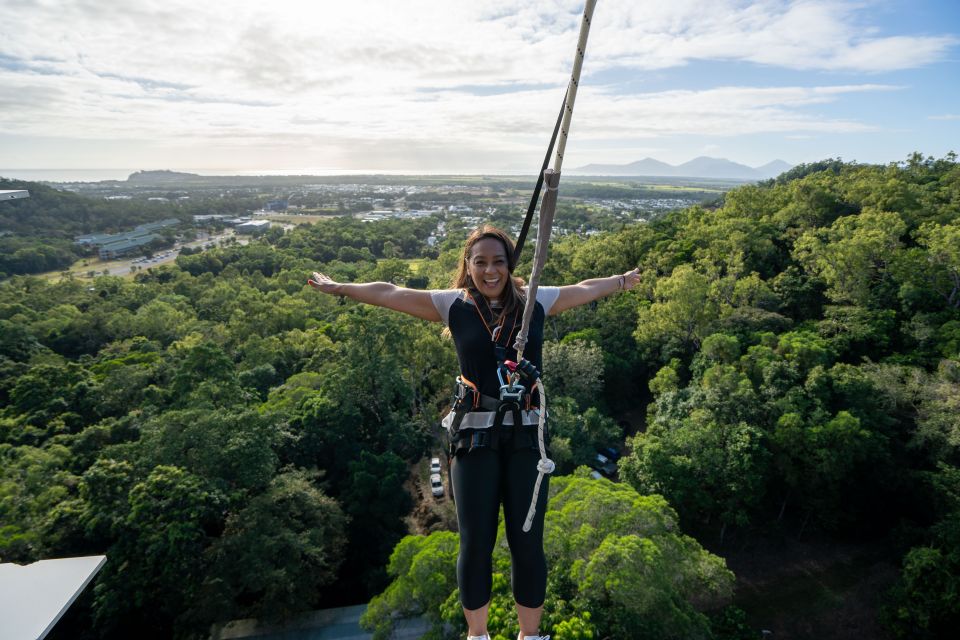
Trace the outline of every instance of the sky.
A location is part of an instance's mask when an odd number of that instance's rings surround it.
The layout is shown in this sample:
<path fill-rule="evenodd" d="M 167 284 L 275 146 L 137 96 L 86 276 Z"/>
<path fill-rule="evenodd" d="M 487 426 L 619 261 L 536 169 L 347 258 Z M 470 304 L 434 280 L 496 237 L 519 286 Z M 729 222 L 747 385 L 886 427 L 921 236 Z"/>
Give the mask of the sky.
<path fill-rule="evenodd" d="M 584 0 L 255 0 L 0 0 L 0 176 L 28 169 L 168 169 L 215 173 L 425 172 L 440 173 L 534 173 L 539 169 L 571 72 Z M 649 156 L 675 165 L 705 154 L 755 166 L 779 159 L 795 164 L 837 156 L 849 161 L 885 163 L 901 161 L 914 151 L 938 158 L 960 147 L 960 0 L 698 0 L 599 0 L 595 10 L 563 166 L 570 169 L 590 163 L 629 163 Z"/>

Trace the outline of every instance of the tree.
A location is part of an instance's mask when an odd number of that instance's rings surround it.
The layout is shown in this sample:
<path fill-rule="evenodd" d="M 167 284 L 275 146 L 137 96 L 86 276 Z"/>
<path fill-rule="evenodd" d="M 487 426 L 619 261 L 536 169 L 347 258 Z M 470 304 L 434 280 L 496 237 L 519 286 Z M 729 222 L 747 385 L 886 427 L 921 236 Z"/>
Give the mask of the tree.
<path fill-rule="evenodd" d="M 349 463 L 349 476 L 339 498 L 350 520 L 344 577 L 337 589 L 357 589 L 361 594 L 381 591 L 387 585 L 386 564 L 394 547 L 408 530 L 403 518 L 410 512 L 412 501 L 404 486 L 408 476 L 408 465 L 397 455 L 389 451 L 379 455 L 363 450 L 359 457 Z"/>
<path fill-rule="evenodd" d="M 32 354 L 42 350 L 42 346 L 34 335 L 22 324 L 12 322 L 6 319 L 0 319 L 0 356 L 16 361 L 27 361 Z"/>
<path fill-rule="evenodd" d="M 885 278 L 892 260 L 901 246 L 901 238 L 908 228 L 897 213 L 866 208 L 862 213 L 837 219 L 828 229 L 812 230 L 803 234 L 795 244 L 794 255 L 809 271 L 823 278 L 828 285 L 827 295 L 837 302 L 869 306 L 873 287 L 875 283 Z"/>
<path fill-rule="evenodd" d="M 917 239 L 921 246 L 927 248 L 927 257 L 934 270 L 929 275 L 931 286 L 950 308 L 960 309 L 960 220 L 947 225 L 942 225 L 928 222 L 923 224 L 917 232 Z"/>
<path fill-rule="evenodd" d="M 177 357 L 168 367 L 173 370 L 168 387 L 170 398 L 174 405 L 186 408 L 200 406 L 232 407 L 245 404 L 250 398 L 249 394 L 242 390 L 234 363 L 221 347 L 213 343 L 206 342 L 199 344 L 190 344 L 178 350 Z"/>
<path fill-rule="evenodd" d="M 143 638 L 166 638 L 198 632 L 214 620 L 198 620 L 193 604 L 198 601 L 207 565 L 204 557 L 215 536 L 222 528 L 224 498 L 200 478 L 176 467 L 158 466 L 144 480 L 134 485 L 129 494 L 129 510 L 117 542 L 108 551 L 111 560 L 102 571 L 94 588 L 95 620 L 101 634 L 108 637 L 122 637 L 135 626 Z M 147 617 L 153 622 L 147 627 L 141 623 Z"/>
<path fill-rule="evenodd" d="M 709 290 L 709 279 L 688 265 L 681 265 L 668 277 L 659 281 L 654 290 L 655 302 L 648 307 L 640 306 L 637 328 L 634 335 L 639 342 L 656 344 L 671 337 L 692 348 L 699 348 L 700 341 L 707 335 L 706 331 L 709 323 L 716 318 L 717 310 L 708 296 Z"/>
<path fill-rule="evenodd" d="M 565 461 L 562 456 L 555 459 L 560 468 L 570 472 L 575 466 L 589 465 L 595 461 L 597 451 L 601 448 L 613 445 L 621 440 L 622 432 L 619 426 L 610 418 L 601 413 L 595 406 L 581 411 L 572 399 L 564 396 L 551 396 L 548 405 L 551 442 L 550 447 L 554 448 L 554 440 L 561 438 L 564 442 L 564 449 L 569 449 L 570 459 Z"/>
<path fill-rule="evenodd" d="M 804 514 L 804 522 L 799 533 L 811 518 L 831 530 L 862 513 L 864 505 L 858 504 L 858 496 L 863 492 L 846 488 L 856 484 L 857 477 L 862 478 L 865 463 L 879 461 L 877 435 L 861 427 L 860 420 L 845 411 L 840 411 L 836 416 L 819 424 L 804 425 L 797 415 L 786 414 L 780 418 L 777 428 L 772 435 L 772 446 L 775 452 L 775 461 L 785 478 L 790 497 L 799 503 Z"/>
<path fill-rule="evenodd" d="M 0 524 L 0 557 L 5 562 L 25 562 L 37 560 L 43 545 L 41 524 L 49 511 L 68 496 L 68 486 L 77 481 L 66 469 L 71 453 L 63 445 L 49 444 L 41 448 L 30 446 L 14 447 L 8 444 L 0 444 Z"/>
<path fill-rule="evenodd" d="M 956 597 L 960 588 L 960 551 L 945 552 L 938 548 L 925 546 L 912 548 L 903 559 L 901 579 L 893 593 L 895 607 L 887 608 L 886 617 L 888 626 L 892 627 L 897 638 L 915 638 L 944 639 L 952 637 L 960 623 L 960 600 Z"/>
<path fill-rule="evenodd" d="M 141 439 L 134 446 L 135 457 L 140 464 L 150 468 L 160 465 L 174 466 L 197 475 L 226 495 L 261 492 L 270 482 L 279 463 L 275 449 L 280 439 L 276 423 L 255 411 L 219 411 L 201 408 L 167 411 L 141 425 Z"/>
<path fill-rule="evenodd" d="M 649 390 L 656 396 L 669 392 L 675 392 L 679 390 L 680 386 L 680 375 L 679 371 L 682 364 L 679 359 L 673 358 L 670 363 L 659 370 L 649 382 Z"/>
<path fill-rule="evenodd" d="M 91 465 L 81 476 L 78 498 L 61 502 L 52 510 L 45 523 L 46 542 L 54 551 L 70 553 L 102 551 L 110 546 L 125 529 L 124 524 L 129 511 L 128 494 L 136 479 L 134 468 L 129 462 L 102 458 Z"/>
<path fill-rule="evenodd" d="M 88 371 L 79 364 L 70 362 L 63 365 L 41 364 L 32 368 L 18 378 L 10 394 L 11 408 L 23 416 L 23 421 L 39 425 L 52 423 L 55 416 L 71 413 L 91 418 L 95 416 L 93 409 L 95 386 Z"/>
<path fill-rule="evenodd" d="M 178 301 L 157 299 L 138 309 L 124 333 L 124 337 L 143 336 L 167 345 L 186 334 L 188 325 L 194 318 L 191 310 L 187 310 L 183 300 Z"/>
<path fill-rule="evenodd" d="M 655 423 L 644 433 L 637 434 L 631 442 L 632 453 L 620 462 L 621 477 L 642 493 L 662 493 L 688 522 L 702 526 L 710 525 L 715 519 L 719 521 L 719 538 L 722 544 L 728 525 L 744 526 L 749 523 L 752 513 L 761 502 L 767 475 L 768 454 L 763 445 L 763 435 L 760 430 L 744 422 L 730 423 L 714 420 L 706 410 L 694 410 L 689 417 L 668 426 L 661 422 Z"/>
<path fill-rule="evenodd" d="M 223 534 L 206 552 L 211 564 L 204 582 L 206 616 L 222 620 L 237 617 L 281 618 L 315 607 L 321 589 L 335 581 L 343 558 L 341 551 L 347 542 L 346 525 L 348 520 L 338 503 L 313 486 L 311 474 L 301 471 L 286 471 L 274 477 L 264 492 L 254 497 L 244 507 L 228 515 Z"/>
<path fill-rule="evenodd" d="M 409 264 L 403 260 L 393 257 L 389 257 L 378 261 L 376 266 L 370 275 L 371 280 L 387 282 L 403 286 L 412 275 Z"/>
<path fill-rule="evenodd" d="M 894 364 L 869 363 L 863 367 L 864 374 L 877 392 L 869 396 L 874 404 L 880 399 L 878 410 L 895 417 L 911 431 L 908 444 L 911 449 L 922 453 L 924 458 L 932 463 L 943 463 L 955 460 L 960 451 L 960 361 L 945 359 L 940 362 L 936 372 L 931 374 L 921 368 Z"/>
<path fill-rule="evenodd" d="M 425 614 L 434 626 L 434 633 L 439 634 L 442 627 L 441 607 L 457 589 L 456 560 L 459 548 L 457 535 L 451 532 L 435 532 L 427 536 L 407 536 L 394 548 L 386 572 L 394 579 L 385 591 L 371 600 L 360 622 L 363 628 L 374 632 L 374 640 L 385 640 L 391 636 L 397 615 L 406 616 Z"/>
<path fill-rule="evenodd" d="M 574 399 L 581 409 L 598 405 L 602 397 L 603 381 L 603 352 L 597 344 L 581 341 L 569 341 L 559 342 L 544 341 L 542 355 L 543 365 L 551 396 L 566 396 Z"/>

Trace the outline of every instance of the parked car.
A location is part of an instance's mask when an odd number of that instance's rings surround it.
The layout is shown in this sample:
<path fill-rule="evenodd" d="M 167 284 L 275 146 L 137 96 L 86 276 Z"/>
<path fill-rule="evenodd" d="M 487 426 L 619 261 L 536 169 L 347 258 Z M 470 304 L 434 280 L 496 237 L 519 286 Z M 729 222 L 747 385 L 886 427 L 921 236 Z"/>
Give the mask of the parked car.
<path fill-rule="evenodd" d="M 616 448 L 609 446 L 610 447 L 605 447 L 598 450 L 598 453 L 603 455 L 611 461 L 617 461 L 621 456 L 620 452 Z"/>
<path fill-rule="evenodd" d="M 431 487 L 432 493 L 434 497 L 440 497 L 444 495 L 444 490 L 442 481 L 441 477 L 439 473 L 435 473 L 430 476 Z"/>
<path fill-rule="evenodd" d="M 595 458 L 591 465 L 592 468 L 607 477 L 612 477 L 616 475 L 617 469 L 617 464 L 601 453 L 597 453 Z"/>
<path fill-rule="evenodd" d="M 441 471 L 441 467 L 440 460 L 437 456 L 430 459 L 430 474 L 439 474 Z"/>

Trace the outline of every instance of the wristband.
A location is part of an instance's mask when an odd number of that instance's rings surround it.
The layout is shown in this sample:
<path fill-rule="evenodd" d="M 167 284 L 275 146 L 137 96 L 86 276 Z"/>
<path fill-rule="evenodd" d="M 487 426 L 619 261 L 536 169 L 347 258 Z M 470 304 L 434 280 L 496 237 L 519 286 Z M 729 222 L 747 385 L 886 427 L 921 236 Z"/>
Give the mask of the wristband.
<path fill-rule="evenodd" d="M 624 289 L 625 279 L 623 275 L 620 275 L 618 281 L 618 291 L 620 291 Z"/>

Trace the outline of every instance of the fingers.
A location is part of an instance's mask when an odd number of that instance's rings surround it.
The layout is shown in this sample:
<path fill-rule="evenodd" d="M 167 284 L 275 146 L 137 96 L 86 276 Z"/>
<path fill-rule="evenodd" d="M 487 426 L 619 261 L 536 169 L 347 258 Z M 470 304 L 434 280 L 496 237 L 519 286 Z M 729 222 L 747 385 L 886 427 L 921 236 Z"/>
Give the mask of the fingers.
<path fill-rule="evenodd" d="M 624 281 L 624 290 L 630 290 L 639 283 L 641 279 L 639 266 L 627 272 L 623 275 Z"/>
<path fill-rule="evenodd" d="M 333 283 L 332 279 L 320 272 L 313 272 L 312 276 L 307 281 L 307 283 L 315 288 L 322 289 L 325 285 L 329 285 Z"/>

